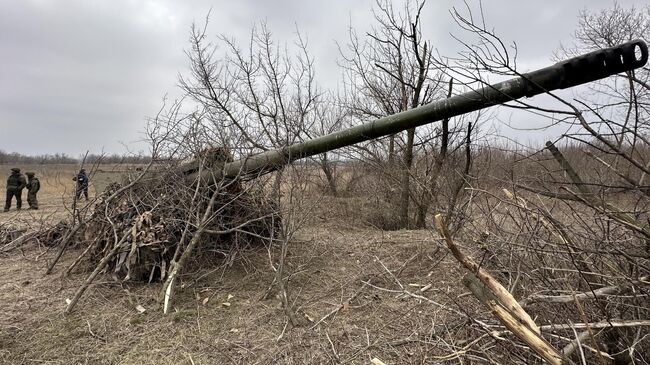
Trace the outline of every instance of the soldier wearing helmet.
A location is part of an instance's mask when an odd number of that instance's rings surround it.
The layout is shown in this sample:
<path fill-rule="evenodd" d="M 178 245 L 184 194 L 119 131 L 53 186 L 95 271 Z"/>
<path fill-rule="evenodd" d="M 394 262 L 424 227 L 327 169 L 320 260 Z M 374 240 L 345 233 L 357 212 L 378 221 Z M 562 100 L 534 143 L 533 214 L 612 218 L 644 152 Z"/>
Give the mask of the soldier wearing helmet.
<path fill-rule="evenodd" d="M 27 200 L 30 207 L 30 209 L 38 209 L 37 193 L 40 189 L 40 180 L 36 177 L 34 172 L 25 172 L 28 179 L 26 186 L 28 190 Z"/>
<path fill-rule="evenodd" d="M 20 168 L 12 168 L 11 173 L 7 180 L 6 191 L 6 200 L 4 210 L 5 212 L 9 211 L 13 197 L 17 198 L 16 199 L 16 206 L 17 210 L 20 210 L 22 206 L 22 191 L 26 185 L 26 181 L 24 176 L 20 172 Z"/>

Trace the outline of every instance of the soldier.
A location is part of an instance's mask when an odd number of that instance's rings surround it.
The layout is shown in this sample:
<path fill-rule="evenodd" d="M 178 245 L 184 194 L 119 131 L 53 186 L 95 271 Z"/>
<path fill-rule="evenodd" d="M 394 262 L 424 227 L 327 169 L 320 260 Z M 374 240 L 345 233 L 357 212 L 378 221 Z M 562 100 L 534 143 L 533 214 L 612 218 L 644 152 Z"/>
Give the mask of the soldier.
<path fill-rule="evenodd" d="M 26 186 L 28 190 L 27 200 L 31 210 L 32 209 L 37 210 L 38 208 L 37 194 L 40 189 L 40 180 L 36 177 L 34 172 L 26 172 L 26 176 L 28 177 L 27 185 Z"/>
<path fill-rule="evenodd" d="M 75 196 L 77 200 L 79 199 L 82 191 L 86 199 L 87 202 L 88 200 L 88 188 L 89 180 L 87 175 L 86 174 L 85 169 L 81 168 L 79 172 L 79 173 L 72 179 L 77 182 L 76 187 L 76 196 Z"/>
<path fill-rule="evenodd" d="M 11 199 L 15 196 L 16 200 L 16 204 L 17 210 L 20 210 L 22 205 L 22 189 L 26 187 L 26 182 L 24 176 L 20 172 L 20 168 L 11 168 L 12 173 L 7 180 L 6 195 L 6 201 L 4 209 L 4 213 L 10 210 L 11 204 Z"/>

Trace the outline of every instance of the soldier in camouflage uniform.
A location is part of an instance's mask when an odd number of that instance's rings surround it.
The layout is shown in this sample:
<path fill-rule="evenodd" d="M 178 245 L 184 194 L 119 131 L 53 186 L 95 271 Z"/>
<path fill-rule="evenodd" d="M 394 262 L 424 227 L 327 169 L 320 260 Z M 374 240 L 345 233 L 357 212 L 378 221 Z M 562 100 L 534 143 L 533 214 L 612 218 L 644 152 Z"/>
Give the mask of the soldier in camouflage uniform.
<path fill-rule="evenodd" d="M 75 197 L 78 201 L 79 199 L 81 194 L 83 193 L 86 200 L 87 202 L 88 200 L 88 192 L 89 180 L 87 175 L 85 171 L 86 170 L 82 168 L 79 172 L 73 179 L 77 183 L 76 186 L 76 193 Z"/>
<path fill-rule="evenodd" d="M 26 186 L 28 190 L 27 200 L 30 207 L 30 209 L 38 209 L 37 193 L 40 189 L 40 180 L 36 177 L 34 172 L 26 172 L 26 176 L 28 177 L 27 185 Z"/>
<path fill-rule="evenodd" d="M 11 205 L 11 201 L 14 196 L 16 199 L 16 204 L 17 210 L 20 210 L 22 205 L 22 191 L 26 185 L 25 177 L 21 174 L 19 168 L 11 168 L 12 173 L 7 180 L 6 193 L 6 201 L 4 209 L 5 212 L 9 211 Z"/>

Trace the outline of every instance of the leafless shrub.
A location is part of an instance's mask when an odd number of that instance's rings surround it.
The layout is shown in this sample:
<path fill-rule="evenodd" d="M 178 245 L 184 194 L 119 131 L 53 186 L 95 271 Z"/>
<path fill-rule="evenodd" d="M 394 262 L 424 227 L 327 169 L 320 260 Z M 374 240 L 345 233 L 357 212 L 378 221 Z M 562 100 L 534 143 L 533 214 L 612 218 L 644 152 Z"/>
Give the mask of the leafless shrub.
<path fill-rule="evenodd" d="M 472 211 L 465 226 L 458 234 L 484 267 L 506 286 L 536 318 L 536 322 L 552 332 L 542 333 L 553 347 L 565 350 L 559 354 L 590 363 L 614 358 L 622 363 L 638 362 L 647 363 L 648 342 L 645 322 L 649 314 L 644 303 L 647 299 L 648 256 L 647 195 L 643 183 L 647 170 L 645 127 L 649 118 L 644 106 L 648 95 L 644 80 L 648 68 L 606 80 L 592 89 L 611 96 L 606 102 L 592 102 L 589 97 L 570 101 L 549 93 L 557 101 L 558 109 L 551 109 L 522 101 L 513 101 L 511 106 L 532 111 L 552 122 L 570 125 L 570 132 L 564 136 L 572 143 L 558 145 L 548 142 L 547 146 L 507 152 L 497 158 L 513 161 L 508 165 L 502 165 L 500 174 L 492 174 L 492 189 L 470 187 L 474 194 Z M 457 23 L 479 41 L 467 43 L 464 57 L 453 61 L 449 71 L 466 82 L 467 87 L 484 84 L 482 73 L 518 76 L 516 64 L 516 46 L 508 46 L 486 27 L 481 15 L 456 13 Z M 616 7 L 599 15 L 583 14 L 577 38 L 588 49 L 640 36 L 636 31 L 648 28 L 636 26 L 648 22 L 642 15 Z M 628 24 L 617 29 L 635 29 L 624 36 L 610 33 L 608 26 L 611 19 L 618 19 Z M 504 342 L 510 362 L 529 362 L 511 343 Z M 583 329 L 570 329 L 579 323 L 583 324 Z M 555 327 L 558 322 L 570 325 Z M 507 188 L 500 192 L 493 187 Z"/>

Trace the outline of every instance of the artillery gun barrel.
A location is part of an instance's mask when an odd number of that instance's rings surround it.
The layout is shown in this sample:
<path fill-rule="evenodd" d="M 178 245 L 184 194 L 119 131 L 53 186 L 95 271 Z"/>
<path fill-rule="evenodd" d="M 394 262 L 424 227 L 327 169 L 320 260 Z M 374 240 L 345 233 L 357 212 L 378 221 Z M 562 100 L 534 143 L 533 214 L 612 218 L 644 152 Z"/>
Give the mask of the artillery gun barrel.
<path fill-rule="evenodd" d="M 205 183 L 225 178 L 253 178 L 260 174 L 276 170 L 294 161 L 358 143 L 394 134 L 402 131 L 525 97 L 530 97 L 550 91 L 572 87 L 605 78 L 618 73 L 634 70 L 645 65 L 648 59 L 648 47 L 643 40 L 635 40 L 618 46 L 592 52 L 557 63 L 551 66 L 524 74 L 518 77 L 415 108 L 310 140 L 257 154 L 238 160 L 224 164 L 222 169 L 205 169 L 200 177 Z M 193 181 L 197 178 L 196 168 L 192 169 L 185 168 L 186 176 Z"/>

